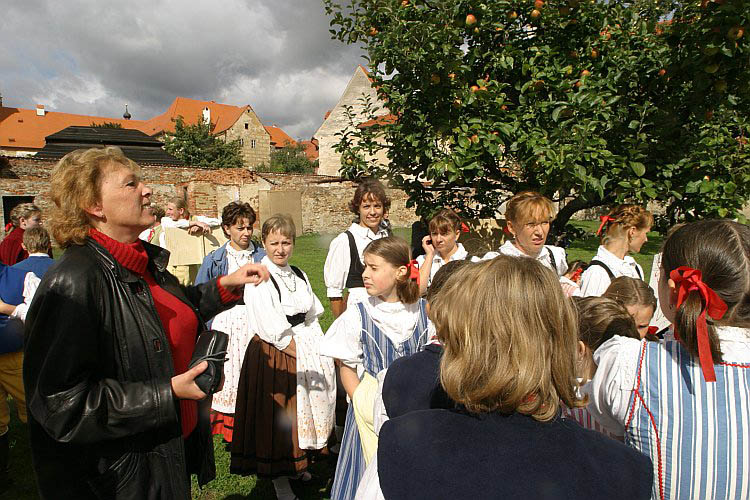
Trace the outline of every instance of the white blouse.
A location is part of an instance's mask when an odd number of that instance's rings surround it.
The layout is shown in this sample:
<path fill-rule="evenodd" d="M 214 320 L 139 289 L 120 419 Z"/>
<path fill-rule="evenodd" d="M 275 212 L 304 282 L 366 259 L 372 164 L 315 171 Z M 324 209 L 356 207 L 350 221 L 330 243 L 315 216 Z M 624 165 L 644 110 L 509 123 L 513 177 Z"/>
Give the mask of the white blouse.
<path fill-rule="evenodd" d="M 567 256 L 564 248 L 550 245 L 544 245 L 543 249 L 539 253 L 536 258 L 542 264 L 556 272 L 558 276 L 564 275 L 567 271 Z M 517 257 L 530 257 L 513 244 L 513 240 L 507 240 L 499 249 L 497 252 L 489 252 L 482 257 L 481 260 L 490 260 L 502 254 Z M 553 253 L 556 263 L 556 267 L 554 266 L 550 257 L 549 252 Z"/>
<path fill-rule="evenodd" d="M 604 247 L 600 245 L 594 259 L 602 262 L 611 270 L 615 277 L 626 276 L 638 279 L 645 279 L 642 269 L 631 256 L 627 255 L 622 260 Z M 611 280 L 605 269 L 600 266 L 595 265 L 590 267 L 581 275 L 581 290 L 584 297 L 593 296 L 602 296 L 610 284 Z"/>
<path fill-rule="evenodd" d="M 464 247 L 461 243 L 457 243 L 457 249 L 446 262 L 437 252 L 436 251 L 433 258 L 428 281 L 428 286 L 429 286 L 438 270 L 447 262 L 461 260 L 465 260 L 468 254 Z M 421 269 L 425 263 L 426 257 L 425 255 L 421 255 L 416 258 L 418 266 Z"/>
<path fill-rule="evenodd" d="M 331 241 L 324 267 L 324 279 L 327 289 L 327 297 L 332 298 L 341 298 L 348 276 L 349 269 L 351 262 L 348 236 L 342 233 Z M 363 263 L 363 251 L 370 242 L 387 236 L 387 232 L 381 229 L 377 233 L 373 233 L 369 228 L 353 223 L 347 230 L 352 233 L 360 260 Z M 358 300 L 364 300 L 367 296 L 366 291 L 361 287 L 349 290 L 349 305 Z"/>
<path fill-rule="evenodd" d="M 592 415 L 601 425 L 614 434 L 624 436 L 624 425 L 627 420 L 631 394 L 635 387 L 638 366 L 643 342 L 648 341 L 616 336 L 600 346 L 594 353 L 594 360 L 597 365 L 597 370 L 592 380 L 586 387 L 590 400 L 587 408 Z M 750 329 L 726 326 L 716 327 L 724 362 L 745 363 L 750 362 Z"/>
<path fill-rule="evenodd" d="M 325 335 L 320 347 L 321 355 L 338 359 L 351 368 L 358 369 L 363 365 L 363 351 L 361 343 L 362 322 L 358 307 L 351 305 L 331 325 Z M 384 335 L 395 344 L 401 344 L 410 337 L 413 333 L 419 318 L 420 310 L 419 302 L 409 304 L 384 302 L 380 298 L 368 296 L 363 302 L 366 311 Z"/>
<path fill-rule="evenodd" d="M 266 255 L 260 263 L 266 266 L 278 285 L 279 292 L 274 286 L 270 279 L 256 286 L 246 286 L 244 297 L 247 310 L 250 329 L 263 340 L 282 350 L 288 347 L 294 335 L 294 329 L 312 324 L 324 312 L 324 308 L 310 287 L 307 275 L 303 273 L 306 279 L 303 280 L 296 275 L 289 265 L 282 267 L 277 266 Z M 305 323 L 292 328 L 286 317 L 300 313 L 306 313 Z"/>

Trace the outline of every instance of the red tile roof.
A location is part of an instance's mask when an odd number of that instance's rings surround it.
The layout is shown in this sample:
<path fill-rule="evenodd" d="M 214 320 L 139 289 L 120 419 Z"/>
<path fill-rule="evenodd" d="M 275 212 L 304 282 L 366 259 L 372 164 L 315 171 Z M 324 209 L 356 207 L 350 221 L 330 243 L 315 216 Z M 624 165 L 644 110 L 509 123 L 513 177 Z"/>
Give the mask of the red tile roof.
<path fill-rule="evenodd" d="M 272 146 L 278 148 L 282 148 L 287 145 L 294 145 L 297 143 L 292 138 L 281 129 L 275 125 L 273 126 L 264 126 L 265 130 L 268 132 L 271 137 L 270 141 Z"/>
<path fill-rule="evenodd" d="M 318 141 L 313 139 L 314 140 L 302 141 L 300 143 L 304 149 L 305 154 L 311 162 L 318 160 L 319 156 Z"/>
<path fill-rule="evenodd" d="M 89 126 L 93 124 L 113 123 L 120 124 L 123 128 L 139 130 L 153 137 L 166 131 L 173 132 L 177 117 L 182 116 L 186 124 L 195 124 L 202 119 L 203 108 L 209 107 L 210 119 L 214 125 L 213 133 L 218 134 L 230 128 L 247 109 L 253 110 L 249 105 L 241 107 L 216 103 L 212 101 L 201 101 L 177 96 L 166 112 L 148 120 L 126 120 L 119 118 L 99 117 L 46 111 L 43 116 L 37 116 L 37 109 L 27 109 L 0 107 L 0 147 L 19 149 L 42 149 L 45 144 L 45 137 L 71 126 Z"/>
<path fill-rule="evenodd" d="M 359 124 L 356 128 L 366 128 L 377 125 L 386 125 L 396 123 L 397 119 L 397 116 L 389 113 L 390 114 L 383 115 Z"/>

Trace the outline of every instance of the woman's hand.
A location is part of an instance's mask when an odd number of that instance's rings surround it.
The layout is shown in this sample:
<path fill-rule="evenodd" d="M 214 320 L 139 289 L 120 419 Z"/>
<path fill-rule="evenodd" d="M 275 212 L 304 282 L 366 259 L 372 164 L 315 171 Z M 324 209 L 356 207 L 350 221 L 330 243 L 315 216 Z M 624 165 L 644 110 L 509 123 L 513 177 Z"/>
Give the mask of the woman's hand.
<path fill-rule="evenodd" d="M 430 235 L 426 235 L 422 240 L 422 247 L 425 252 L 425 257 L 433 256 L 435 252 L 435 249 L 432 243 L 432 240 Z"/>
<path fill-rule="evenodd" d="M 188 229 L 188 233 L 192 235 L 199 234 L 208 234 L 211 230 L 209 225 L 199 221 L 191 221 Z"/>
<path fill-rule="evenodd" d="M 171 381 L 172 389 L 176 397 L 180 399 L 196 400 L 202 400 L 207 396 L 194 382 L 195 378 L 205 371 L 208 365 L 207 361 L 204 361 L 182 374 L 172 377 Z"/>
<path fill-rule="evenodd" d="M 260 264 L 250 263 L 246 264 L 236 271 L 223 277 L 222 276 L 221 285 L 226 288 L 235 290 L 249 283 L 256 285 L 268 279 L 270 275 L 268 270 L 265 266 Z"/>

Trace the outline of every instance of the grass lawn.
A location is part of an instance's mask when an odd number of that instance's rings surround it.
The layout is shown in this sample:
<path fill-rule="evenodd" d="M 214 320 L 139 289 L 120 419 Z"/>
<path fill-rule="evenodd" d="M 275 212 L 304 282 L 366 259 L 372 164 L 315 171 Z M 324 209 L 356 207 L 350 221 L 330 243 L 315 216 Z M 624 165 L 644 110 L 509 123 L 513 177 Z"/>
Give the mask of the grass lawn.
<path fill-rule="evenodd" d="M 229 474 L 229 455 L 218 436 L 214 439 L 217 468 L 217 478 L 200 491 L 194 481 L 193 499 L 210 500 L 275 499 L 273 484 L 267 480 L 257 480 L 254 476 L 244 477 Z M 291 262 L 307 272 L 314 291 L 327 309 L 320 322 L 325 331 L 333 320 L 326 296 L 326 290 L 323 280 L 323 267 L 329 243 L 335 235 L 326 235 L 308 235 L 298 238 Z M 4 495 L 0 495 L 0 500 L 37 499 L 30 457 L 26 427 L 13 416 L 10 428 L 12 467 L 11 476 L 15 478 L 14 484 Z M 310 469 L 314 477 L 308 484 L 293 483 L 294 492 L 302 499 L 316 499 L 325 498 L 329 480 L 336 464 L 331 458 L 321 456 L 316 459 Z M 596 252 L 600 240 L 594 234 L 599 222 L 574 222 L 576 226 L 583 228 L 591 234 L 588 238 L 573 243 L 567 250 L 569 260 L 580 259 L 588 262 Z M 641 253 L 634 256 L 649 277 L 653 255 L 658 252 L 663 238 L 655 233 L 649 233 L 649 242 L 644 245 Z M 410 229 L 396 229 L 395 233 L 410 242 Z"/>

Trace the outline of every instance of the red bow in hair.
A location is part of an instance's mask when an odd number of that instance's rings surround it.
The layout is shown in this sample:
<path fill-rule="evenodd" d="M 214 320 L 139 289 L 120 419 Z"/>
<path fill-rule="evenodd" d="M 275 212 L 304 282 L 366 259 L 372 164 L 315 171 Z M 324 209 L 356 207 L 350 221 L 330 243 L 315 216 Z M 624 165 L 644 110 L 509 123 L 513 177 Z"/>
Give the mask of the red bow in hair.
<path fill-rule="evenodd" d="M 573 283 L 578 283 L 579 280 L 583 271 L 582 267 L 577 268 L 569 278 Z"/>
<path fill-rule="evenodd" d="M 417 260 L 411 260 L 407 266 L 407 270 L 409 271 L 409 279 L 416 281 L 419 286 L 419 279 L 420 277 L 418 264 Z"/>
<path fill-rule="evenodd" d="M 510 230 L 508 226 L 506 224 L 503 228 L 503 232 L 506 236 L 510 236 L 512 237 L 513 235 Z"/>
<path fill-rule="evenodd" d="M 706 314 L 712 318 L 717 320 L 723 317 L 728 308 L 724 301 L 709 287 L 702 280 L 702 275 L 701 271 L 686 266 L 682 266 L 670 272 L 670 278 L 679 286 L 676 306 L 677 310 L 683 303 L 688 293 L 696 290 L 700 293 L 703 303 L 697 322 L 697 334 L 699 359 L 705 382 L 716 382 L 713 358 L 711 353 L 707 325 Z"/>
<path fill-rule="evenodd" d="M 653 336 L 657 334 L 659 330 L 660 329 L 656 326 L 649 326 L 647 330 L 647 335 L 649 335 Z"/>
<path fill-rule="evenodd" d="M 5 232 L 11 231 L 10 230 L 12 227 L 13 229 L 13 225 L 12 222 L 8 222 L 5 226 Z"/>
<path fill-rule="evenodd" d="M 461 231 L 462 233 L 466 233 L 470 232 L 470 230 L 468 226 L 465 223 L 461 222 Z"/>
<path fill-rule="evenodd" d="M 607 224 L 612 222 L 616 222 L 615 218 L 608 215 L 603 215 L 605 216 L 600 216 L 601 223 L 596 233 L 597 236 L 600 236 L 604 228 Z"/>

